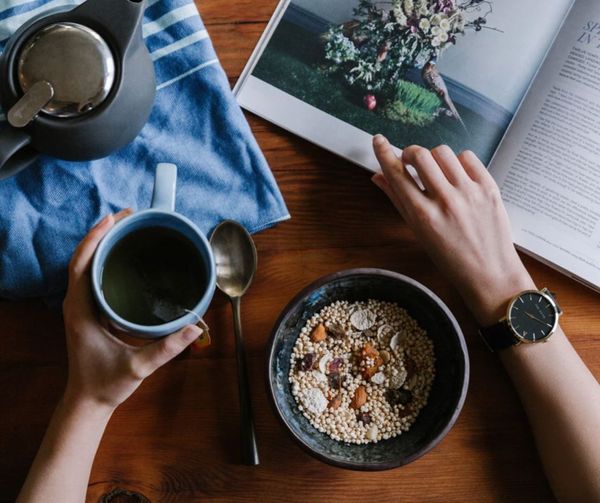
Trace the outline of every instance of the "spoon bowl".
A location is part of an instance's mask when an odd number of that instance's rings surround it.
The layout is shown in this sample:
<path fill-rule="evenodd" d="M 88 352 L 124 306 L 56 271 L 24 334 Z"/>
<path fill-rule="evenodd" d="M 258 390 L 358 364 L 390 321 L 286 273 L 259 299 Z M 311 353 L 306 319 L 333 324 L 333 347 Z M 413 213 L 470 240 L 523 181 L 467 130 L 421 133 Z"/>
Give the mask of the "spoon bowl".
<path fill-rule="evenodd" d="M 210 240 L 217 268 L 217 287 L 229 297 L 241 297 L 246 291 L 250 285 L 257 267 L 257 254 L 255 245 L 248 231 L 235 221 L 223 221 L 214 231 Z"/>

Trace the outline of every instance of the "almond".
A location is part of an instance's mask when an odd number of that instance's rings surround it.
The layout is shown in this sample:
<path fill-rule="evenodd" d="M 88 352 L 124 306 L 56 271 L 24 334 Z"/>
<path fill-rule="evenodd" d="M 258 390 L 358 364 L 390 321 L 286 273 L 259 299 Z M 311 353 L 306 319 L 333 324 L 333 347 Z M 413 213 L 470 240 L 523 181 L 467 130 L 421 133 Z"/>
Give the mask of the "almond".
<path fill-rule="evenodd" d="M 353 398 L 351 402 L 350 407 L 354 409 L 359 409 L 366 403 L 367 399 L 367 394 L 365 386 L 359 386 L 356 390 Z"/>
<path fill-rule="evenodd" d="M 323 324 L 318 324 L 314 329 L 311 334 L 311 340 L 314 342 L 320 342 L 326 339 L 327 333 L 326 335 L 326 330 Z"/>
<path fill-rule="evenodd" d="M 334 410 L 340 407 L 342 403 L 342 400 L 340 396 L 339 395 L 334 397 L 329 401 L 328 407 L 331 409 L 335 409 Z"/>

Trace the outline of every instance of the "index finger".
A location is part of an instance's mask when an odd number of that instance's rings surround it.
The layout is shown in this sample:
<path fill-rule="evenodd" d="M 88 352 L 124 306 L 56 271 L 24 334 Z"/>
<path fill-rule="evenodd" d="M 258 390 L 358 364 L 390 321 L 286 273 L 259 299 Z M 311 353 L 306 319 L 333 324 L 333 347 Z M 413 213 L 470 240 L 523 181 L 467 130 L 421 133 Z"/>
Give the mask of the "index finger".
<path fill-rule="evenodd" d="M 398 200 L 392 202 L 406 206 L 406 200 L 413 206 L 426 204 L 427 199 L 425 195 L 417 185 L 415 181 L 400 158 L 395 153 L 389 141 L 383 135 L 376 135 L 373 140 L 374 151 L 385 177 Z"/>
<path fill-rule="evenodd" d="M 101 240 L 113 226 L 117 222 L 132 213 L 132 209 L 125 209 L 114 215 L 110 214 L 105 217 L 95 226 L 90 231 L 77 247 L 70 262 L 69 269 L 69 281 L 66 300 L 77 304 L 79 308 L 84 309 L 88 312 L 92 310 L 91 303 L 91 297 L 89 273 L 93 256 Z"/>

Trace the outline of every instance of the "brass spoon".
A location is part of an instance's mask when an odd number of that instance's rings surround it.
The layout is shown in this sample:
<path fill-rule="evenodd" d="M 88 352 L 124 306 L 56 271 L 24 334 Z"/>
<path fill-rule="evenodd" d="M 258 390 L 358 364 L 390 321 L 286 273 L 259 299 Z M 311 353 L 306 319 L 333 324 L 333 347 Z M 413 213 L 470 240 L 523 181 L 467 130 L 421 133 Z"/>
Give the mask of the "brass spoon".
<path fill-rule="evenodd" d="M 246 359 L 241 325 L 240 308 L 241 298 L 250 285 L 257 267 L 257 255 L 254 243 L 250 235 L 245 228 L 235 221 L 224 221 L 216 227 L 212 234 L 210 241 L 216 263 L 217 273 L 217 287 L 229 297 L 232 305 L 236 346 L 236 353 L 241 420 L 242 462 L 249 465 L 258 465 L 259 461 L 250 398 Z"/>

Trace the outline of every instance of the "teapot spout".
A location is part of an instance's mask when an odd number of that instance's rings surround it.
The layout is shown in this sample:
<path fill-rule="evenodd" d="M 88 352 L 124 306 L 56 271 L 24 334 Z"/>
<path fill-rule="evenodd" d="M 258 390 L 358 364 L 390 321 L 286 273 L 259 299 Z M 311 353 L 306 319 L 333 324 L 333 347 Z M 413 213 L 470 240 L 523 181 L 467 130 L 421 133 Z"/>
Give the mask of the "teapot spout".
<path fill-rule="evenodd" d="M 89 26 L 108 39 L 115 47 L 118 54 L 124 55 L 129 51 L 130 47 L 143 42 L 141 29 L 143 16 L 146 4 L 145 0 L 87 0 L 70 12 L 70 20 Z"/>

